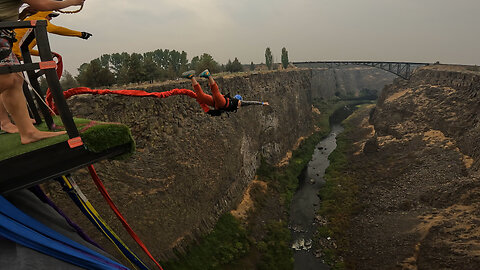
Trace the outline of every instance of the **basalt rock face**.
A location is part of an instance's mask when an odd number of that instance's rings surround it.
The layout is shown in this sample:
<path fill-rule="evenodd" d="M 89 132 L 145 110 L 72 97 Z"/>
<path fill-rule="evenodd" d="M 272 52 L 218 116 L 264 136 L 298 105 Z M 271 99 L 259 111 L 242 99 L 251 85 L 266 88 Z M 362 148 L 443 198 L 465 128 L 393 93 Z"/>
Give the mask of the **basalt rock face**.
<path fill-rule="evenodd" d="M 409 81 L 398 80 L 384 89 L 376 107 L 370 117 L 370 124 L 363 127 L 371 129 L 373 136 L 366 141 L 363 153 L 357 158 L 366 164 L 362 171 L 371 172 L 359 184 L 362 209 L 354 219 L 351 231 L 352 249 L 349 260 L 358 269 L 479 269 L 480 229 L 480 161 L 480 73 L 472 67 L 444 66 L 438 65 L 419 69 Z"/>
<path fill-rule="evenodd" d="M 268 101 L 272 106 L 248 106 L 229 116 L 212 117 L 204 113 L 195 99 L 185 96 L 174 96 L 162 99 L 140 97 L 79 95 L 67 100 L 75 116 L 99 121 L 120 122 L 129 126 L 136 141 L 138 151 L 126 161 L 107 161 L 94 165 L 110 194 L 133 227 L 155 255 L 165 259 L 172 256 L 174 250 L 181 251 L 200 234 L 212 229 L 220 214 L 233 208 L 239 201 L 248 183 L 253 180 L 262 156 L 272 164 L 278 163 L 302 136 L 307 136 L 313 132 L 311 88 L 311 70 L 293 70 L 215 78 L 222 93 L 241 94 L 245 100 L 255 100 Z M 135 246 L 122 231 L 121 226 L 110 213 L 108 207 L 98 195 L 86 171 L 78 171 L 74 175 L 83 190 L 109 223 L 131 246 Z M 149 91 L 162 91 L 177 88 L 193 89 L 186 79 L 145 89 Z M 69 209 L 69 213 L 96 239 L 104 239 L 81 216 L 80 212 Z M 68 200 L 57 192 L 50 191 L 55 200 L 67 204 Z M 198 79 L 205 92 L 210 93 L 206 80 Z M 111 246 L 100 240 L 104 246 Z"/>
<path fill-rule="evenodd" d="M 328 98 L 335 95 L 354 97 L 358 96 L 362 89 L 368 89 L 380 93 L 384 86 L 391 83 L 396 76 L 380 69 L 368 67 L 350 66 L 351 67 L 335 68 L 331 69 L 323 68 L 312 69 L 312 98 Z"/>

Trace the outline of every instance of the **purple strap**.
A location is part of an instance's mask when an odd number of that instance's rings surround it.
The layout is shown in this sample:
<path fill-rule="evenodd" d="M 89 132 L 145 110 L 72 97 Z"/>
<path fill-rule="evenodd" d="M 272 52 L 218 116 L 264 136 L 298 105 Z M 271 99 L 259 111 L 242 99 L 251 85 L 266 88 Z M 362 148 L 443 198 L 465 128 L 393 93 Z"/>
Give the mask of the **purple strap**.
<path fill-rule="evenodd" d="M 38 185 L 30 188 L 28 189 L 34 194 L 43 202 L 49 205 L 50 206 L 60 214 L 67 222 L 70 226 L 74 228 L 81 237 L 86 241 L 99 248 L 103 250 L 100 246 L 89 237 L 81 228 L 70 219 L 69 219 L 63 211 L 55 205 L 55 204 L 44 192 Z"/>

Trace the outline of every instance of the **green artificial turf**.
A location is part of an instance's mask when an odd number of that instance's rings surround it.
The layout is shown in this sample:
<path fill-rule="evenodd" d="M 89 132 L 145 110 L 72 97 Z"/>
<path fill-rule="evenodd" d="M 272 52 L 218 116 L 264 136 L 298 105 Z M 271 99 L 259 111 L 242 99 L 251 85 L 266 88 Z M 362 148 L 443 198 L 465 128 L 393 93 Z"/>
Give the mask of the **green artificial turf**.
<path fill-rule="evenodd" d="M 130 148 L 128 152 L 118 157 L 122 159 L 127 157 L 131 155 L 135 150 L 135 143 L 132 137 L 130 130 L 127 126 L 119 124 L 102 123 L 102 124 L 93 126 L 89 128 L 81 134 L 82 139 L 87 149 L 92 152 L 99 153 L 119 145 L 130 144 Z"/>
<path fill-rule="evenodd" d="M 87 119 L 75 118 L 74 121 L 81 134 L 82 139 L 87 149 L 92 152 L 98 153 L 119 145 L 130 144 L 130 152 L 126 155 L 133 153 L 135 149 L 135 144 L 128 127 L 121 124 L 117 124 L 98 122 L 94 122 Z M 45 147 L 66 141 L 69 139 L 68 135 L 61 135 L 25 145 L 21 144 L 19 134 L 12 134 L 4 133 L 0 135 L 0 161 Z M 59 127 L 63 126 L 59 117 L 54 117 L 54 122 Z M 44 122 L 36 127 L 40 130 L 47 130 L 46 124 Z"/>

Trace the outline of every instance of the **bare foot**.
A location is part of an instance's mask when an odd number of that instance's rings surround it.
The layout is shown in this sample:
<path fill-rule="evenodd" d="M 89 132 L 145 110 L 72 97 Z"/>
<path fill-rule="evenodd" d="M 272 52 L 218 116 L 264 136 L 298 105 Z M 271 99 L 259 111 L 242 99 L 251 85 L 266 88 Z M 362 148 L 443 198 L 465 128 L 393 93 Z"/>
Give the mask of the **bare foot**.
<path fill-rule="evenodd" d="M 2 124 L 0 125 L 0 129 L 8 133 L 17 133 L 19 132 L 18 129 L 13 123 L 9 122 L 10 123 Z"/>
<path fill-rule="evenodd" d="M 61 135 L 66 134 L 66 131 L 51 132 L 43 131 L 36 130 L 36 132 L 29 133 L 27 134 L 21 135 L 21 142 L 22 144 L 26 144 L 38 141 L 44 139 L 53 137 Z"/>

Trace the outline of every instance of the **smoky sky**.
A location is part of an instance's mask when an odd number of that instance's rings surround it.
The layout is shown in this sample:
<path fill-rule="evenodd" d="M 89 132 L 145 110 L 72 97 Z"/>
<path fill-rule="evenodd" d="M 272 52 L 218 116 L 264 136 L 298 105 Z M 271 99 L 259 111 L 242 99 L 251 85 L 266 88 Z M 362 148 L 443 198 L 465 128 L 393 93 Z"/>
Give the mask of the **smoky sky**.
<path fill-rule="evenodd" d="M 271 47 L 275 61 L 280 61 L 281 49 L 286 47 L 290 61 L 325 60 L 349 60 L 439 62 L 454 64 L 480 64 L 480 37 L 478 28 L 480 24 L 480 0 L 316 0 L 239 0 L 235 1 L 219 0 L 100 0 L 86 0 L 84 9 L 78 14 L 60 16 L 52 20 L 54 24 L 76 30 L 89 32 L 94 35 L 88 40 L 50 35 L 52 49 L 63 56 L 66 69 L 75 75 L 80 65 L 106 53 L 125 52 L 143 53 L 157 49 L 167 49 L 187 52 L 189 60 L 193 57 L 205 53 L 212 55 L 216 61 L 222 64 L 237 57 L 243 64 L 265 62 L 264 54 L 266 47 Z"/>

